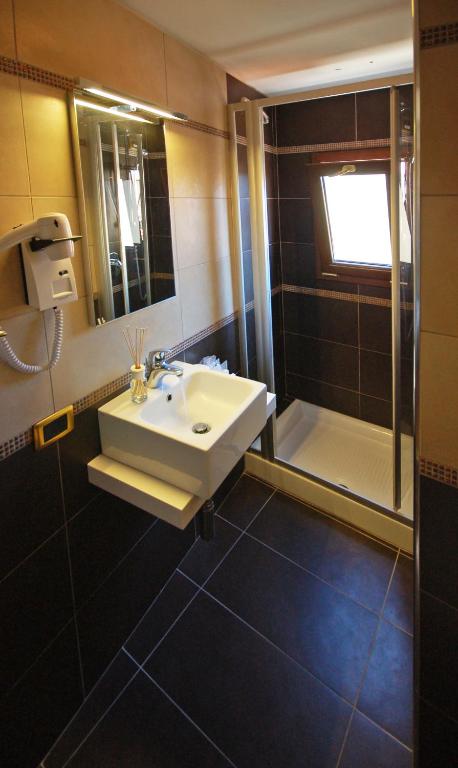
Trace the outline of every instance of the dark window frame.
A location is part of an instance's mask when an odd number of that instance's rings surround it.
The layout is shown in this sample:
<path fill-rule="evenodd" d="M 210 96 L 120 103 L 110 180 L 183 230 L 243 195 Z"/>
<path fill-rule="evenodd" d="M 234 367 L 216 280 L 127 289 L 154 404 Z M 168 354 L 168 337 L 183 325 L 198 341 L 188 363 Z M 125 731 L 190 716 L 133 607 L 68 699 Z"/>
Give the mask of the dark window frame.
<path fill-rule="evenodd" d="M 391 267 L 352 264 L 333 260 L 331 237 L 328 221 L 322 177 L 330 173 L 337 173 L 345 164 L 353 164 L 357 166 L 357 174 L 371 173 L 382 170 L 386 177 L 387 188 L 388 210 L 390 215 L 389 203 L 390 193 L 390 171 L 389 150 L 382 148 L 377 150 L 343 151 L 332 153 L 325 153 L 312 156 L 312 162 L 309 168 L 309 173 L 315 233 L 316 255 L 316 274 L 319 279 L 374 285 L 390 286 L 391 280 Z"/>

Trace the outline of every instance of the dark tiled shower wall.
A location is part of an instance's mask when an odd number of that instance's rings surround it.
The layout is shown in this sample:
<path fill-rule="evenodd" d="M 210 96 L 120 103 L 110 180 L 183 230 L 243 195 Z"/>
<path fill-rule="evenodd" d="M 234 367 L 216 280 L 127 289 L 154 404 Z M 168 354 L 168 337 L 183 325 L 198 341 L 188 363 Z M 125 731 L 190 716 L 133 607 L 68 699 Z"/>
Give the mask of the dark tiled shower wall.
<path fill-rule="evenodd" d="M 194 522 L 181 531 L 91 485 L 87 479 L 87 463 L 100 452 L 97 411 L 103 400 L 75 417 L 75 430 L 59 442 L 37 453 L 30 445 L 0 462 L 0 495 L 3 501 L 0 522 L 0 613 L 2 617 L 0 728 L 0 764 L 6 768 L 35 768 L 105 669 L 195 540 Z M 228 361 L 232 371 L 239 368 L 237 322 L 232 322 L 186 350 L 183 356 L 188 362 L 196 362 L 205 354 L 215 354 Z M 238 466 L 224 486 L 230 485 L 242 470 Z"/>
<path fill-rule="evenodd" d="M 284 354 L 286 377 L 286 395 L 290 398 L 298 398 L 384 426 L 391 426 L 391 308 L 364 302 L 364 297 L 390 298 L 390 289 L 319 279 L 316 274 L 313 212 L 308 175 L 309 153 L 278 154 L 279 223 L 281 250 L 281 276 L 283 284 L 360 295 L 355 301 L 283 291 Z M 389 89 L 276 106 L 277 128 L 277 142 L 279 147 L 389 138 Z M 412 376 L 412 312 L 406 308 L 402 318 L 402 355 L 403 420 L 406 431 L 411 430 Z M 411 87 L 401 88 L 401 99 L 410 110 Z M 409 300 L 407 292 L 402 298 Z"/>

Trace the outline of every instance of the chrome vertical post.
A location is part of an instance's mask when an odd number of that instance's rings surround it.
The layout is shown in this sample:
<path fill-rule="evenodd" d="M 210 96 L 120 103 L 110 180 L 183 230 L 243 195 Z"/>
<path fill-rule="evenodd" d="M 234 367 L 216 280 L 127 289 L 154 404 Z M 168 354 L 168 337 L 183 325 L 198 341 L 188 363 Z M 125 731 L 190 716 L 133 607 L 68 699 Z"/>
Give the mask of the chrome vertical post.
<path fill-rule="evenodd" d="M 245 110 L 236 109 L 230 104 L 228 111 L 230 142 L 230 177 L 232 200 L 232 213 L 233 247 L 237 272 L 239 311 L 238 323 L 241 372 L 244 377 L 248 377 L 248 362 L 246 320 L 246 307 L 244 273 L 240 202 L 236 121 L 236 112 Z"/>
<path fill-rule="evenodd" d="M 392 427 L 393 467 L 393 510 L 398 511 L 401 506 L 401 350 L 400 283 L 401 279 L 400 270 L 399 215 L 400 195 L 400 130 L 399 107 L 399 93 L 397 87 L 391 87 L 390 92 L 390 214 L 392 262 L 391 283 L 392 325 Z"/>

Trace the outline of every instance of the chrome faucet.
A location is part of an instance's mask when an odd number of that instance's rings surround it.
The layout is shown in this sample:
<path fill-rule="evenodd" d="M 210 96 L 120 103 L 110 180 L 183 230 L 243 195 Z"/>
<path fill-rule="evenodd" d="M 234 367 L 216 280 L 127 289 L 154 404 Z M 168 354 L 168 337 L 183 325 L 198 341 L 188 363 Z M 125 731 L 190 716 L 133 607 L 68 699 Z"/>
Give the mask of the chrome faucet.
<path fill-rule="evenodd" d="M 148 354 L 145 365 L 147 380 L 147 387 L 152 388 L 157 388 L 162 378 L 166 375 L 170 374 L 179 377 L 183 375 L 183 370 L 180 366 L 169 364 L 166 360 L 166 354 L 171 350 L 157 350 Z"/>

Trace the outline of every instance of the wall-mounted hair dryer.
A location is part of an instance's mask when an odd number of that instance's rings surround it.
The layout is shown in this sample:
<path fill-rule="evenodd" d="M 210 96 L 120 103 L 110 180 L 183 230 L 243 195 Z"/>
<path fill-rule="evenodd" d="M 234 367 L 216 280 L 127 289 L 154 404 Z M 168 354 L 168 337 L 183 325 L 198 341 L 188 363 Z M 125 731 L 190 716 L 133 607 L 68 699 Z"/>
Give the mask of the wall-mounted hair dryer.
<path fill-rule="evenodd" d="M 63 331 L 63 318 L 61 305 L 78 299 L 74 272 L 71 260 L 74 254 L 74 242 L 82 236 L 73 236 L 69 222 L 66 216 L 60 213 L 50 213 L 32 222 L 15 228 L 0 238 L 0 252 L 19 244 L 21 252 L 26 291 L 26 300 L 29 305 L 40 310 L 53 309 L 55 313 L 55 331 L 53 348 L 49 364 L 45 366 L 29 365 L 21 362 L 14 353 L 6 337 L 6 332 L 0 328 L 0 352 L 4 360 L 15 369 L 25 373 L 37 373 L 55 365 L 60 357 Z"/>

